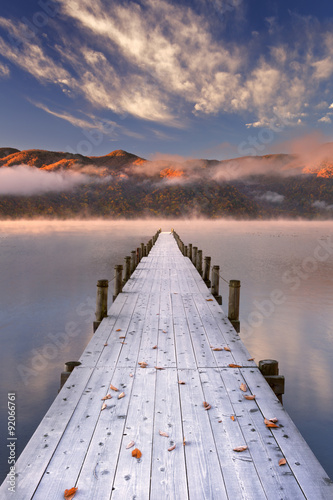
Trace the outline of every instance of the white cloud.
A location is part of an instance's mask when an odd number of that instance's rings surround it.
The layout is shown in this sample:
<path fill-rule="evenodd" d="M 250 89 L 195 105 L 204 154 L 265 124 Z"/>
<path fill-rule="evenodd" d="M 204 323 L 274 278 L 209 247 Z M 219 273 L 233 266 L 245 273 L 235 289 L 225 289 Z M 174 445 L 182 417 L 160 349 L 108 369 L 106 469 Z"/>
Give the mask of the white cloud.
<path fill-rule="evenodd" d="M 278 193 L 270 191 L 268 191 L 262 195 L 256 197 L 259 199 L 267 201 L 273 203 L 282 203 L 284 200 L 285 196 Z"/>
<path fill-rule="evenodd" d="M 329 84 L 333 69 L 333 37 L 323 31 L 308 33 L 305 46 L 297 43 L 297 38 L 287 46 L 276 41 L 265 55 L 264 51 L 254 59 L 251 47 L 215 38 L 208 19 L 195 13 L 193 9 L 163 0 L 142 0 L 141 3 L 95 0 L 92 9 L 90 0 L 58 0 L 65 20 L 69 20 L 73 28 L 70 33 L 57 26 L 57 58 L 53 55 L 42 37 L 28 37 L 24 23 L 0 18 L 0 26 L 9 32 L 12 38 L 21 41 L 18 49 L 0 37 L 0 54 L 42 82 L 56 84 L 67 94 L 81 95 L 96 109 L 106 109 L 122 115 L 129 114 L 142 119 L 177 126 L 184 123 L 183 117 L 190 109 L 196 114 L 216 114 L 222 112 L 242 114 L 251 113 L 254 117 L 249 127 L 267 126 L 276 112 L 296 125 L 303 118 L 305 105 L 312 102 L 320 84 Z M 64 113 L 49 112 L 79 127 L 79 119 Z M 204 0 L 217 11 L 225 8 L 225 0 Z M 242 0 L 229 0 L 227 4 L 241 15 Z M 270 32 L 278 32 L 277 18 L 269 18 Z"/>
<path fill-rule="evenodd" d="M 325 116 L 321 118 L 317 121 L 321 123 L 325 123 L 329 124 L 332 123 L 331 118 L 329 116 Z"/>
<path fill-rule="evenodd" d="M 10 73 L 10 71 L 7 65 L 5 65 L 0 62 L 0 79 L 3 78 L 9 77 Z"/>
<path fill-rule="evenodd" d="M 0 195 L 27 195 L 41 194 L 54 191 L 67 191 L 72 189 L 81 184 L 90 182 L 90 178 L 86 175 L 77 173 L 57 172 L 49 172 L 41 170 L 35 167 L 22 165 L 11 167 L 0 167 Z"/>

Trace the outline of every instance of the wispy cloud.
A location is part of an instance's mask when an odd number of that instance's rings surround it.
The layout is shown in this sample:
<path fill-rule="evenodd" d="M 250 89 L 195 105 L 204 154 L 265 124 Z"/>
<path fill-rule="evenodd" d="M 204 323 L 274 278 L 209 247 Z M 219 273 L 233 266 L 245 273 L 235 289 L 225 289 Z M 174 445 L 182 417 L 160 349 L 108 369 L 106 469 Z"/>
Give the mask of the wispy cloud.
<path fill-rule="evenodd" d="M 329 95 L 333 70 L 333 36 L 328 28 L 317 30 L 304 18 L 298 15 L 293 41 L 291 35 L 289 44 L 280 41 L 278 34 L 281 29 L 276 18 L 269 20 L 268 32 L 273 36 L 269 52 L 260 49 L 258 41 L 246 45 L 215 36 L 209 19 L 198 15 L 194 9 L 162 0 L 143 0 L 139 3 L 95 0 L 92 8 L 90 0 L 58 0 L 64 21 L 73 26 L 69 34 L 55 19 L 48 29 L 57 29 L 57 42 L 52 51 L 43 37 L 21 37 L 26 27 L 21 23 L 0 17 L 0 27 L 8 32 L 12 38 L 22 40 L 19 49 L 0 36 L 0 54 L 33 76 L 42 83 L 55 84 L 67 94 L 82 95 L 95 109 L 110 110 L 123 116 L 128 114 L 145 120 L 177 126 L 183 126 L 189 113 L 208 115 L 221 113 L 252 114 L 254 118 L 248 123 L 248 127 L 268 127 L 273 117 L 277 115 L 296 125 L 304 121 L 310 108 L 317 106 L 317 91 Z M 203 0 L 217 11 L 226 13 L 233 9 L 241 14 L 242 0 Z M 49 110 L 53 114 L 75 124 L 79 119 Z M 321 114 L 316 119 L 325 122 Z M 301 31 L 303 40 L 297 39 Z"/>
<path fill-rule="evenodd" d="M 0 168 L 0 195 L 26 195 L 41 194 L 49 192 L 61 192 L 71 190 L 77 186 L 85 183 L 90 182 L 90 178 L 86 175 L 79 173 L 51 172 L 47 172 L 34 167 L 22 165 L 13 167 L 4 167 Z"/>
<path fill-rule="evenodd" d="M 3 78 L 9 77 L 10 73 L 10 71 L 7 65 L 5 65 L 0 62 L 0 79 Z"/>

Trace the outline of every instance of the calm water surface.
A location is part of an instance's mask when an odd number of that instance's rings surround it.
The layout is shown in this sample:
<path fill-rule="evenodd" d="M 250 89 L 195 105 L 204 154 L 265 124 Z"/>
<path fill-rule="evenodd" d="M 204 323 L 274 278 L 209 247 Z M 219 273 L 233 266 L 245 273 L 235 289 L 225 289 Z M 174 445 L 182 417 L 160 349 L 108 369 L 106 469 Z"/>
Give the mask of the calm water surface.
<path fill-rule="evenodd" d="M 112 279 L 114 264 L 123 263 L 123 258 L 142 242 L 147 242 L 160 226 L 164 231 L 174 227 L 186 243 L 192 242 L 213 258 L 211 263 L 220 265 L 221 273 L 225 279 L 241 279 L 241 335 L 249 351 L 256 361 L 267 358 L 278 359 L 281 373 L 286 377 L 285 407 L 329 475 L 333 479 L 333 465 L 331 461 L 333 412 L 333 222 L 291 222 L 169 221 L 148 220 L 144 221 L 80 221 L 48 222 L 38 221 L 0 222 L 0 332 L 1 338 L 0 361 L 0 444 L 1 448 L 0 481 L 6 474 L 7 392 L 16 392 L 18 452 L 22 450 L 56 396 L 64 362 L 78 359 L 91 337 L 97 279 Z M 224 306 L 227 302 L 227 283 L 221 283 Z"/>

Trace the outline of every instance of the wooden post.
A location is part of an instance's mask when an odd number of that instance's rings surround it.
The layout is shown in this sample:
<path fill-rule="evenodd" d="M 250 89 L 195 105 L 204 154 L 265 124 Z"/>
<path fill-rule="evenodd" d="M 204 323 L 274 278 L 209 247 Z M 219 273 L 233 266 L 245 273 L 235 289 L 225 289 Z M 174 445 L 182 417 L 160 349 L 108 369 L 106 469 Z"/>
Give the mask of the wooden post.
<path fill-rule="evenodd" d="M 137 266 L 140 262 L 141 258 L 141 249 L 138 247 L 136 251 L 136 264 Z"/>
<path fill-rule="evenodd" d="M 144 251 L 145 247 L 144 243 L 141 243 L 141 249 L 140 260 L 145 256 L 145 252 Z"/>
<path fill-rule="evenodd" d="M 206 285 L 209 289 L 211 286 L 210 275 L 211 257 L 206 256 L 204 259 L 205 264 L 204 269 L 204 274 L 203 278 Z"/>
<path fill-rule="evenodd" d="M 219 266 L 215 265 L 212 269 L 212 283 L 211 292 L 214 297 L 219 305 L 222 305 L 222 298 L 220 294 L 219 296 Z"/>
<path fill-rule="evenodd" d="M 239 311 L 240 297 L 240 288 L 241 284 L 239 280 L 230 280 L 229 285 L 229 291 L 228 314 L 228 318 L 238 334 L 240 331 Z"/>
<path fill-rule="evenodd" d="M 131 274 L 131 257 L 129 256 L 127 256 L 124 258 L 125 262 L 125 274 L 123 282 L 123 286 L 130 278 Z"/>
<path fill-rule="evenodd" d="M 202 276 L 202 250 L 198 250 L 196 264 L 196 268 L 200 275 Z"/>
<path fill-rule="evenodd" d="M 192 243 L 190 243 L 189 246 L 189 254 L 188 256 L 191 261 L 192 261 L 192 252 L 193 254 L 192 249 Z"/>
<path fill-rule="evenodd" d="M 131 274 L 135 271 L 136 265 L 136 251 L 131 251 Z"/>
<path fill-rule="evenodd" d="M 96 321 L 93 322 L 93 331 L 94 334 L 101 322 L 102 322 L 103 318 L 107 316 L 108 302 L 108 288 L 109 284 L 108 280 L 98 280 L 97 285 L 96 311 L 95 313 Z"/>
<path fill-rule="evenodd" d="M 259 361 L 259 369 L 277 397 L 282 405 L 282 396 L 285 391 L 285 377 L 279 374 L 278 361 L 269 359 Z"/>
<path fill-rule="evenodd" d="M 195 267 L 196 265 L 197 253 L 198 247 L 194 246 L 196 247 L 193 247 L 192 263 L 193 263 Z"/>
<path fill-rule="evenodd" d="M 81 362 L 77 361 L 70 361 L 65 363 L 65 371 L 61 372 L 60 381 L 60 388 L 58 392 L 60 391 L 66 382 L 74 368 L 77 366 L 81 365 Z"/>
<path fill-rule="evenodd" d="M 122 289 L 122 276 L 123 266 L 121 265 L 116 265 L 115 268 L 115 278 L 113 301 L 115 300 L 119 293 L 121 293 Z"/>
<path fill-rule="evenodd" d="M 188 257 L 188 247 L 189 246 L 185 245 L 184 250 L 184 256 L 187 257 Z"/>

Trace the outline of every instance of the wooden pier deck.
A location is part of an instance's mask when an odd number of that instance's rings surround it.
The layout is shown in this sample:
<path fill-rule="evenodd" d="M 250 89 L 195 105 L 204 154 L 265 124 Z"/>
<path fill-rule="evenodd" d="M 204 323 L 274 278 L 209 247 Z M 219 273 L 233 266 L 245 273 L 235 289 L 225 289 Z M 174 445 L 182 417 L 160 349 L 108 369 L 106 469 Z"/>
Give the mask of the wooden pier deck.
<path fill-rule="evenodd" d="M 81 357 L 81 366 L 75 368 L 18 460 L 16 494 L 8 492 L 5 480 L 0 490 L 0 499 L 39 500 L 54 500 L 63 498 L 64 490 L 77 487 L 76 500 L 167 500 L 242 499 L 246 500 L 333 499 L 333 485 L 283 407 L 266 382 L 221 308 L 213 298 L 193 264 L 179 250 L 171 233 L 161 233 L 148 256 L 143 258 L 97 330 Z M 278 418 L 277 428 L 267 428 L 263 419 Z M 132 451 L 137 448 L 143 453 L 140 459 L 132 457 Z M 101 411 L 103 399 L 108 393 L 112 396 Z M 238 452 L 233 449 L 247 445 L 246 451 Z M 255 394 L 255 400 L 248 400 L 243 396 Z M 206 410 L 202 402 L 206 402 L 212 407 Z M 284 458 L 287 464 L 279 466 L 279 461 Z M 246 386 L 246 393 L 240 389 L 241 384 Z M 111 384 L 119 391 L 109 389 Z M 135 446 L 127 448 L 132 440 Z"/>

